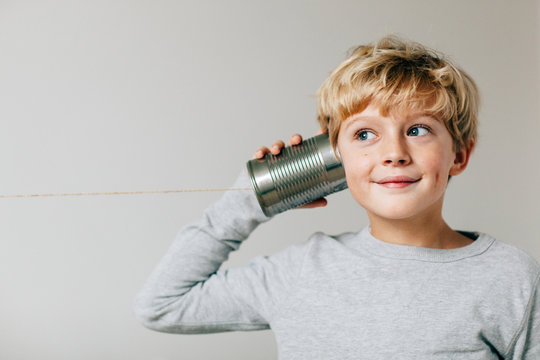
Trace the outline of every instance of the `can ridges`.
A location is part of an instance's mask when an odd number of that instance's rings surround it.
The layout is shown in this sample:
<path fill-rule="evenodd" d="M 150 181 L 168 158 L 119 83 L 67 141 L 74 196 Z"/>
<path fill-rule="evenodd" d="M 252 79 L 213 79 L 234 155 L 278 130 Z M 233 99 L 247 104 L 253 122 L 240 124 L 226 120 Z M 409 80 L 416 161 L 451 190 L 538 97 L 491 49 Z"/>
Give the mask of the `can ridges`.
<path fill-rule="evenodd" d="M 251 160 L 248 164 L 248 170 L 255 193 L 265 215 L 270 216 L 307 203 L 336 191 L 346 188 L 345 175 L 341 164 L 330 146 L 327 133 L 307 139 L 299 145 L 284 147 L 280 155 L 267 154 L 264 160 Z M 328 171 L 332 171 L 332 182 L 330 178 Z M 327 154 L 329 150 L 333 154 Z"/>

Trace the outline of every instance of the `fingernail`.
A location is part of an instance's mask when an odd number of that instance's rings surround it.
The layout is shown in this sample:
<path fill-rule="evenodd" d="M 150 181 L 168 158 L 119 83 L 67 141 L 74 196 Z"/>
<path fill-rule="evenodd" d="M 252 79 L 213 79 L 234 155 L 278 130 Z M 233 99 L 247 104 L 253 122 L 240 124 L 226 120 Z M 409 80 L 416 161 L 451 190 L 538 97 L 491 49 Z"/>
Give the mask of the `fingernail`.
<path fill-rule="evenodd" d="M 271 149 L 275 150 L 279 150 L 279 147 L 276 145 L 275 145 L 271 147 L 273 148 Z"/>
<path fill-rule="evenodd" d="M 263 156 L 263 152 L 259 150 L 260 151 L 257 151 L 255 155 L 257 156 L 255 157 L 262 157 Z"/>

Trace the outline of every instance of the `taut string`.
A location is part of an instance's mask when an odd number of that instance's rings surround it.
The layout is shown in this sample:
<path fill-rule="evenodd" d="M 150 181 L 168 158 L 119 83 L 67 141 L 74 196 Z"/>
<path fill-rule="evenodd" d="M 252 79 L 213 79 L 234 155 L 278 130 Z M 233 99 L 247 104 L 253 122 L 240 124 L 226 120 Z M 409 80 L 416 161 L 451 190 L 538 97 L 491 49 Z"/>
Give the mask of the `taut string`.
<path fill-rule="evenodd" d="M 35 197 L 54 197 L 77 196 L 97 196 L 120 195 L 154 194 L 176 193 L 191 192 L 201 192 L 224 191 L 239 191 L 253 190 L 250 188 L 210 188 L 208 189 L 191 189 L 169 190 L 141 191 L 107 192 L 93 192 L 71 193 L 46 193 L 28 194 L 0 195 L 0 198 L 12 198 Z"/>

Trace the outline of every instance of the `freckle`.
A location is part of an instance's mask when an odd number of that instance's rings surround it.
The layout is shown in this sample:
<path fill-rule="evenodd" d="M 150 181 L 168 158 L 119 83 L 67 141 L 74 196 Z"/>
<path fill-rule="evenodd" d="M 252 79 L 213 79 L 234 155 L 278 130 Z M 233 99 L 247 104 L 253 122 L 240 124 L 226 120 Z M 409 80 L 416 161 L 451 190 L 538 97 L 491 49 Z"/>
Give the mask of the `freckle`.
<path fill-rule="evenodd" d="M 363 156 L 368 156 L 367 152 L 366 154 L 363 154 Z"/>

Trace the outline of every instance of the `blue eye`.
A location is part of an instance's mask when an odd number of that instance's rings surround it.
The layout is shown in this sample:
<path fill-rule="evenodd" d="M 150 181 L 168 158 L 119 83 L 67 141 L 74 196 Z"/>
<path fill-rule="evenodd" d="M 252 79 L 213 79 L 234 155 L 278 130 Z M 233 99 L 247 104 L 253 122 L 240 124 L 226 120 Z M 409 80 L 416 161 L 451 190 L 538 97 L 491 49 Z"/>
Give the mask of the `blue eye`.
<path fill-rule="evenodd" d="M 410 129 L 407 134 L 409 136 L 424 136 L 430 133 L 430 131 L 427 127 L 419 125 L 416 125 L 411 128 Z"/>
<path fill-rule="evenodd" d="M 363 141 L 368 140 L 369 140 L 375 137 L 375 135 L 373 132 L 366 130 L 360 130 L 356 135 L 358 139 Z"/>

